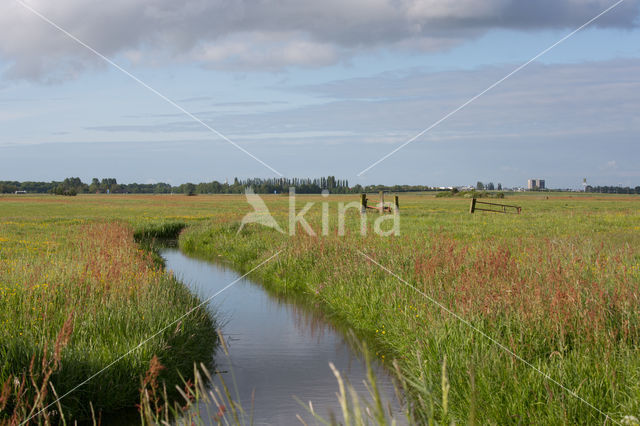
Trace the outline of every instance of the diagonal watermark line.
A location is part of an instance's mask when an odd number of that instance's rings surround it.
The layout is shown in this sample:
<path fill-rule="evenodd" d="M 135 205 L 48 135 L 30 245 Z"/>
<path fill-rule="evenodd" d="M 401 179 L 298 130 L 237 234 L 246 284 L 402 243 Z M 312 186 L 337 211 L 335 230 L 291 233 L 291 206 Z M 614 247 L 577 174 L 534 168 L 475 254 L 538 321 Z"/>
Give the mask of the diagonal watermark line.
<path fill-rule="evenodd" d="M 415 287 L 395 273 L 358 249 L 358 253 L 397 279 L 408 287 L 412 289 L 449 314 L 491 342 L 499 347 L 513 357 L 536 371 L 546 379 L 559 387 L 572 396 L 576 398 L 603 416 L 608 419 L 617 424 L 622 424 L 611 417 L 607 414 L 583 398 L 574 391 L 568 388 L 537 367 L 514 352 L 506 346 L 497 340 L 493 338 L 475 326 L 469 321 L 465 319 L 441 303 Z"/>
<path fill-rule="evenodd" d="M 357 176 L 359 177 L 388 158 L 440 124 L 500 84 L 535 61 L 539 58 L 583 29 L 622 3 L 625 0 L 618 0 L 618 1 L 591 19 L 539 53 L 529 60 L 519 66 L 497 81 L 450 112 L 396 148 L 369 166 L 358 173 Z"/>
<path fill-rule="evenodd" d="M 20 424 L 21 426 L 26 424 L 32 419 L 48 409 L 64 398 L 107 370 L 121 360 L 183 319 L 237 283 L 253 272 L 261 267 L 279 255 L 282 251 L 282 248 L 270 257 L 230 283 L 202 302 L 168 324 L 145 339 L 136 346 L 120 356 L 103 368 L 89 377 L 79 384 L 22 422 Z"/>
<path fill-rule="evenodd" d="M 213 133 L 258 162 L 279 176 L 284 178 L 284 175 L 244 148 L 211 126 L 207 124 L 199 118 L 178 104 L 125 69 L 69 32 L 28 4 L 21 0 L 14 0 L 19 4 L 59 31 L 63 33 L 74 41 L 90 51 L 97 56 L 120 71 L 140 85 L 153 93 L 186 115 Z"/>

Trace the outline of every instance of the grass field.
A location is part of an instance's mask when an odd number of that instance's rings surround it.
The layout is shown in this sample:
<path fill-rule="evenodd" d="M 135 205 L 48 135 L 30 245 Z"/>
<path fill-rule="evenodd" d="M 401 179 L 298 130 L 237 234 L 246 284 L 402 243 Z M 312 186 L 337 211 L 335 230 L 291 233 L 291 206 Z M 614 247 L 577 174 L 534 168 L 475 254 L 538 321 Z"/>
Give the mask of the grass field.
<path fill-rule="evenodd" d="M 160 270 L 150 252 L 141 250 L 132 237 L 135 225 L 110 219 L 116 215 L 91 213 L 92 202 L 86 198 L 75 204 L 52 197 L 30 197 L 18 200 L 0 196 L 0 387 L 0 423 L 25 419 L 54 400 L 54 391 L 62 396 L 111 363 L 115 364 L 62 400 L 63 411 L 69 418 L 85 418 L 90 415 L 90 401 L 96 412 L 107 413 L 134 406 L 140 399 L 140 382 L 155 354 L 165 367 L 162 378 L 170 384 L 181 383 L 179 372 L 187 376 L 193 371 L 193 362 L 210 362 L 216 340 L 214 320 L 209 312 L 202 308 L 117 362 L 117 358 L 200 302 L 177 280 Z M 53 405 L 46 412 L 59 409 Z"/>
<path fill-rule="evenodd" d="M 436 198 L 431 194 L 401 196 L 401 236 L 382 238 L 371 232 L 376 214 L 368 214 L 369 234 L 360 236 L 360 215 L 352 209 L 346 221 L 346 236 L 337 236 L 336 202 L 357 201 L 357 196 L 329 196 L 329 236 L 308 237 L 300 228 L 294 238 L 254 224 L 237 233 L 242 216 L 251 209 L 242 196 L 156 196 L 0 197 L 0 272 L 2 305 L 12 306 L 12 314 L 3 316 L 2 347 L 24 345 L 22 368 L 28 367 L 28 354 L 41 352 L 45 341 L 55 347 L 55 338 L 73 305 L 44 327 L 37 328 L 38 313 L 53 296 L 41 286 L 79 288 L 69 263 L 90 264 L 101 243 L 90 236 L 115 233 L 108 245 L 115 251 L 125 251 L 122 269 L 91 282 L 108 296 L 112 291 L 111 280 L 126 283 L 168 279 L 149 266 L 147 279 L 132 279 L 150 263 L 131 243 L 132 230 L 164 222 L 183 222 L 188 226 L 179 239 L 182 250 L 204 258 L 224 259 L 240 270 L 248 270 L 282 248 L 282 254 L 251 275 L 271 291 L 301 296 L 365 339 L 389 366 L 395 360 L 406 384 L 413 415 L 418 423 L 433 418 L 442 423 L 558 424 L 619 422 L 626 415 L 640 416 L 640 316 L 638 299 L 640 282 L 640 197 L 536 193 L 506 196 L 505 203 L 522 205 L 522 215 L 468 213 L 469 200 Z M 98 348 L 73 344 L 76 327 L 65 350 L 78 357 L 113 355 L 124 345 Z M 273 215 L 286 230 L 289 202 L 286 196 L 272 195 L 263 197 Z M 316 202 L 305 217 L 320 235 L 322 196 L 297 196 L 298 212 L 306 202 Z M 442 363 L 446 357 L 449 391 L 444 399 L 442 393 Z M 103 306 L 94 295 L 84 295 L 83 304 Z M 365 254 L 407 282 L 404 283 L 367 259 Z M 144 310 L 144 303 L 126 303 L 126 307 Z M 1 370 L 15 374 L 17 361 Z M 126 299 L 145 293 L 135 288 Z M 452 315 L 433 302 L 436 301 L 460 317 Z M 83 322 L 93 332 L 100 328 Z"/>

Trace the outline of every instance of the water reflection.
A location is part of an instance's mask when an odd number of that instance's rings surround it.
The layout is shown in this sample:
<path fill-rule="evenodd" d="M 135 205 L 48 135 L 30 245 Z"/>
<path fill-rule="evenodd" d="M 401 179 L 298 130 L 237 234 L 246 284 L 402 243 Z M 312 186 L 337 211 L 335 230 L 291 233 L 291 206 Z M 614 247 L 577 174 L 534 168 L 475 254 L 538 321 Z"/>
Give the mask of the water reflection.
<path fill-rule="evenodd" d="M 332 325 L 317 311 L 268 295 L 262 287 L 248 280 L 242 280 L 212 300 L 211 305 L 224 323 L 223 330 L 230 351 L 230 360 L 220 351 L 216 356 L 216 366 L 219 371 L 225 371 L 225 382 L 235 386 L 240 404 L 249 412 L 253 406 L 254 424 L 301 424 L 296 418 L 297 413 L 311 424 L 315 424 L 310 415 L 293 397 L 295 396 L 305 402 L 312 401 L 316 412 L 327 417 L 329 410 L 339 414 L 339 405 L 336 397 L 337 383 L 328 365 L 331 361 L 351 383 L 363 398 L 368 394 L 365 386 L 366 370 L 362 357 Z M 187 285 L 202 297 L 207 298 L 236 279 L 239 274 L 222 266 L 186 257 L 176 249 L 166 249 L 161 253 L 166 260 L 166 270 L 171 270 Z M 383 369 L 376 365 L 375 369 L 381 391 L 390 401 L 394 395 L 392 381 Z"/>

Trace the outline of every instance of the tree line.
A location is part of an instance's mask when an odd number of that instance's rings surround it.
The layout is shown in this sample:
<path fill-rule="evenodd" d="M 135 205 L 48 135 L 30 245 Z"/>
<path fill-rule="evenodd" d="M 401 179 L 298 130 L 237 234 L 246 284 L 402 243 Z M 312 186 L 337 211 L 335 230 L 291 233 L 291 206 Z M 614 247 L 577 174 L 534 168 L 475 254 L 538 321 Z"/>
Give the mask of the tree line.
<path fill-rule="evenodd" d="M 271 178 L 267 179 L 257 178 L 243 179 L 235 178 L 232 183 L 215 181 L 196 183 L 186 183 L 175 186 L 164 182 L 143 184 L 137 183 L 118 183 L 115 178 L 92 179 L 91 183 L 85 183 L 78 177 L 67 178 L 62 181 L 41 182 L 29 181 L 22 182 L 16 181 L 0 181 L 0 193 L 14 193 L 19 190 L 29 193 L 46 193 L 62 195 L 70 195 L 94 193 L 166 194 L 175 193 L 194 195 L 199 194 L 237 194 L 244 193 L 245 188 L 251 187 L 255 193 L 263 194 L 282 193 L 288 192 L 290 187 L 295 187 L 297 193 L 304 194 L 320 194 L 324 189 L 334 194 L 343 194 L 384 191 L 389 192 L 414 192 L 437 191 L 441 189 L 424 185 L 369 185 L 363 186 L 359 184 L 350 187 L 348 180 L 344 179 L 337 179 L 333 176 L 314 178 Z M 625 194 L 640 194 L 640 186 L 633 187 L 611 186 L 589 186 L 585 188 L 585 192 L 598 193 Z M 502 190 L 502 184 L 484 183 L 479 181 L 476 185 L 476 190 Z"/>
<path fill-rule="evenodd" d="M 640 194 L 640 186 L 636 186 L 635 188 L 630 187 L 614 186 L 591 186 L 589 185 L 585 187 L 585 192 L 598 193 L 621 194 Z"/>
<path fill-rule="evenodd" d="M 196 183 L 186 183 L 176 186 L 161 182 L 145 184 L 133 183 L 126 184 L 120 183 L 114 178 L 92 179 L 91 183 L 85 183 L 78 177 L 67 178 L 62 181 L 40 182 L 27 181 L 23 182 L 13 181 L 0 181 L 0 193 L 14 193 L 19 190 L 29 193 L 45 193 L 61 195 L 70 195 L 96 193 L 143 194 L 163 194 L 178 193 L 190 195 L 203 194 L 243 194 L 246 188 L 251 187 L 255 193 L 263 194 L 282 193 L 288 193 L 290 187 L 295 187 L 296 193 L 303 194 L 320 194 L 324 189 L 334 194 L 342 194 L 385 191 L 392 192 L 436 191 L 436 188 L 423 185 L 371 185 L 363 186 L 359 184 L 350 187 L 348 180 L 344 179 L 337 179 L 333 176 L 314 178 L 276 178 L 264 179 L 260 178 L 242 179 L 235 178 L 232 183 L 215 181 Z"/>
<path fill-rule="evenodd" d="M 503 189 L 501 183 L 498 183 L 496 187 L 493 182 L 486 183 L 486 184 L 480 181 L 478 181 L 476 185 L 476 190 L 482 191 L 483 190 L 493 191 L 496 190 L 500 191 Z"/>

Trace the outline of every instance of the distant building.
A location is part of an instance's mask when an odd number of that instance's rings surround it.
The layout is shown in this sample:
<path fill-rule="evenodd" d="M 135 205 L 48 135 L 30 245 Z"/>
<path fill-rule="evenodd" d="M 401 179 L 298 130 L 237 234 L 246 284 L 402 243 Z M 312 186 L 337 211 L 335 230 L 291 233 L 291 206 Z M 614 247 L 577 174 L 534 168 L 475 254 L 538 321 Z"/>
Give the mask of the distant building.
<path fill-rule="evenodd" d="M 528 190 L 537 190 L 546 189 L 545 184 L 545 180 L 543 179 L 529 179 L 528 182 Z"/>

